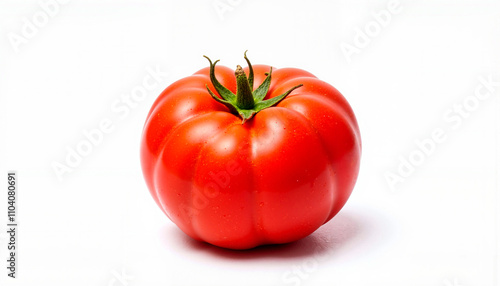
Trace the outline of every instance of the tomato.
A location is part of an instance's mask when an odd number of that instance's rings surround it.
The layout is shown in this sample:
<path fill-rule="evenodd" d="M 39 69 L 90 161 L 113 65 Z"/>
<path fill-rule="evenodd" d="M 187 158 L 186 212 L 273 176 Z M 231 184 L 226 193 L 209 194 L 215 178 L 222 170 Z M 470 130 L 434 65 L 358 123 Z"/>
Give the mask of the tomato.
<path fill-rule="evenodd" d="M 358 175 L 361 151 L 360 133 L 354 113 L 345 98 L 332 86 L 306 71 L 295 68 L 276 69 L 266 65 L 252 65 L 244 53 L 249 67 L 243 69 L 239 66 L 235 71 L 211 62 L 209 66 L 168 86 L 155 101 L 146 119 L 141 142 L 141 160 L 144 177 L 153 198 L 169 219 L 191 238 L 225 248 L 246 249 L 265 244 L 278 244 L 290 242 L 306 237 L 337 214 L 349 198 Z"/>

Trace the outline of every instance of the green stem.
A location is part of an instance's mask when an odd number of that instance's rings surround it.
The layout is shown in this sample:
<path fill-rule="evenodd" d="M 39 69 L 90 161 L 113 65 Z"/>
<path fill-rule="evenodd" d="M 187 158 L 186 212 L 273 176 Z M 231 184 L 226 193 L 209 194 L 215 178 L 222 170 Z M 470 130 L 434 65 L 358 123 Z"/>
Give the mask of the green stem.
<path fill-rule="evenodd" d="M 255 106 L 255 102 L 248 80 L 245 73 L 240 65 L 238 65 L 235 73 L 237 84 L 236 102 L 238 107 L 241 109 L 251 109 Z"/>
<path fill-rule="evenodd" d="M 210 63 L 210 79 L 216 90 L 222 98 L 217 97 L 209 88 L 207 84 L 206 88 L 211 97 L 218 102 L 226 106 L 230 112 L 240 116 L 243 124 L 254 116 L 255 114 L 264 109 L 269 108 L 277 104 L 296 89 L 302 86 L 302 84 L 293 87 L 281 95 L 265 100 L 264 100 L 269 90 L 271 83 L 271 79 L 272 67 L 268 73 L 266 73 L 266 78 L 254 92 L 253 85 L 254 75 L 252 66 L 246 55 L 246 51 L 244 56 L 249 66 L 249 77 L 247 77 L 241 66 L 238 65 L 235 74 L 237 85 L 236 95 L 220 84 L 215 76 L 215 66 L 218 61 L 212 62 L 209 58 L 205 56 Z"/>

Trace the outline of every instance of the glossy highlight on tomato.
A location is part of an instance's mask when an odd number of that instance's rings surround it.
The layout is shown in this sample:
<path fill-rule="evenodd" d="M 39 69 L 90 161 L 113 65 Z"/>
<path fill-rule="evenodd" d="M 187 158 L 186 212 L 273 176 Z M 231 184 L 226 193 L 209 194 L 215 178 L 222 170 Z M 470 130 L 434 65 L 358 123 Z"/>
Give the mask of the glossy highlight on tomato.
<path fill-rule="evenodd" d="M 161 209 L 181 230 L 194 239 L 229 249 L 249 249 L 259 245 L 287 243 L 306 237 L 337 214 L 347 201 L 355 185 L 360 165 L 361 143 L 359 128 L 354 114 L 348 102 L 334 87 L 306 71 L 295 68 L 273 68 L 267 65 L 252 65 L 244 54 L 249 67 L 242 69 L 239 65 L 236 71 L 209 61 L 210 66 L 175 82 L 166 88 L 155 101 L 147 117 L 141 140 L 141 163 L 146 183 L 153 198 Z"/>

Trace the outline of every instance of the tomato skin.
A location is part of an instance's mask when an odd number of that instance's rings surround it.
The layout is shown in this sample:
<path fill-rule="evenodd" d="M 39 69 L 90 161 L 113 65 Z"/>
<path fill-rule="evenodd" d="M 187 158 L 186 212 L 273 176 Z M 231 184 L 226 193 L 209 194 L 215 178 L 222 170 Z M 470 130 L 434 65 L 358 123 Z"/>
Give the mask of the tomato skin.
<path fill-rule="evenodd" d="M 215 90 L 210 80 L 208 68 L 204 68 L 193 75 L 179 80 L 165 89 L 153 104 L 145 123 L 141 144 L 141 160 L 144 177 L 153 198 L 166 215 L 183 231 L 194 239 L 231 249 L 246 249 L 265 244 L 286 243 L 300 239 L 310 234 L 337 214 L 350 196 L 358 174 L 361 151 L 361 142 L 359 130 L 353 111 L 346 100 L 335 88 L 306 71 L 293 68 L 273 69 L 271 85 L 265 98 L 274 98 L 297 84 L 304 84 L 276 105 L 258 112 L 254 117 L 243 124 L 240 117 L 231 113 L 227 107 L 214 100 L 207 91 L 205 86 Z M 220 83 L 236 94 L 235 71 L 219 65 L 214 71 Z M 253 65 L 255 75 L 254 90 L 258 87 L 270 70 L 270 66 Z"/>

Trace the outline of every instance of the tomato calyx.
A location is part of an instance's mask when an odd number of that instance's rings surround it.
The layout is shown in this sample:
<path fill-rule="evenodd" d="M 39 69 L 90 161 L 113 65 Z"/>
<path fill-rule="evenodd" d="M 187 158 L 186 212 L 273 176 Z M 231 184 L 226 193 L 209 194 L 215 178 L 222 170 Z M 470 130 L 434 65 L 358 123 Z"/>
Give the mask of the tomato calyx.
<path fill-rule="evenodd" d="M 244 56 L 249 68 L 249 75 L 247 77 L 241 66 L 238 64 L 235 74 L 237 85 L 237 90 L 235 94 L 221 84 L 217 79 L 215 75 L 215 66 L 219 60 L 212 62 L 207 56 L 203 56 L 210 62 L 210 79 L 217 92 L 221 98 L 220 98 L 213 93 L 206 84 L 207 89 L 212 98 L 218 102 L 225 105 L 233 114 L 238 115 L 242 118 L 242 124 L 243 124 L 261 110 L 274 106 L 280 102 L 294 90 L 302 86 L 302 84 L 296 85 L 281 95 L 265 100 L 264 99 L 270 88 L 271 81 L 272 67 L 270 70 L 265 79 L 257 89 L 253 90 L 254 74 L 252 66 L 245 52 Z"/>

